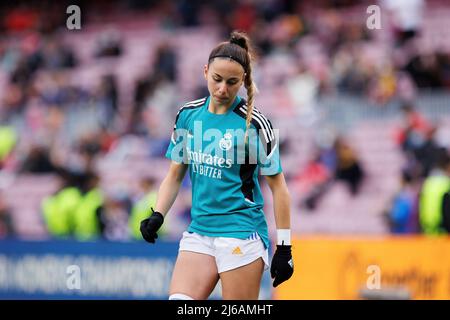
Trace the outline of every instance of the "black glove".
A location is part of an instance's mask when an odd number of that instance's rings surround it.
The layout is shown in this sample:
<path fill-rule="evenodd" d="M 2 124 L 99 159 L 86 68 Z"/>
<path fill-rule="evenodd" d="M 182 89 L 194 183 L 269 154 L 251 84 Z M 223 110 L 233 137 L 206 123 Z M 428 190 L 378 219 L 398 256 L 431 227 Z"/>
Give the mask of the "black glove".
<path fill-rule="evenodd" d="M 287 280 L 292 276 L 293 272 L 293 263 L 291 249 L 291 245 L 277 245 L 277 248 L 272 259 L 271 268 L 271 277 L 274 278 L 273 287 L 276 287 L 283 282 Z"/>
<path fill-rule="evenodd" d="M 159 238 L 158 237 L 157 232 L 159 228 L 160 228 L 164 221 L 164 216 L 159 212 L 155 211 L 154 212 L 152 207 L 152 210 L 152 215 L 148 218 L 141 221 L 140 228 L 141 233 L 143 237 L 147 242 L 151 243 L 155 243 L 155 239 Z"/>

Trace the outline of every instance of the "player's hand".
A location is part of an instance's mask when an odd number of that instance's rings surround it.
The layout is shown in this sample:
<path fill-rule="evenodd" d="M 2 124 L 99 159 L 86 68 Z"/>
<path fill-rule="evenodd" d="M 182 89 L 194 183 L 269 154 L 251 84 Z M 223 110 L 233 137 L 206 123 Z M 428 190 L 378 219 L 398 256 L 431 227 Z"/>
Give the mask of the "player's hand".
<path fill-rule="evenodd" d="M 271 277 L 274 278 L 273 287 L 276 287 L 283 282 L 287 280 L 292 276 L 293 272 L 293 262 L 291 250 L 291 245 L 277 245 L 277 248 L 272 259 L 271 268 L 270 273 L 271 271 Z"/>
<path fill-rule="evenodd" d="M 160 212 L 154 211 L 153 212 L 153 207 L 152 210 L 152 215 L 148 218 L 141 221 L 140 227 L 140 231 L 143 237 L 147 242 L 151 243 L 155 243 L 155 239 L 159 238 L 158 237 L 157 232 L 163 223 L 164 221 L 164 217 Z"/>

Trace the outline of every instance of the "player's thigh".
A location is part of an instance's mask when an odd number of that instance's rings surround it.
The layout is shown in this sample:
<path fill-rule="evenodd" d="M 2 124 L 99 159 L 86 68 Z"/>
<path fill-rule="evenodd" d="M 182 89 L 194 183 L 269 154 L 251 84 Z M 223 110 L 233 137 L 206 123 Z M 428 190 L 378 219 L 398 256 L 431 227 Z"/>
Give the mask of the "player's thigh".
<path fill-rule="evenodd" d="M 259 258 L 249 264 L 227 271 L 220 273 L 220 276 L 222 288 L 222 296 L 224 300 L 256 300 L 258 299 L 262 276 L 264 269 L 264 262 L 262 258 Z"/>
<path fill-rule="evenodd" d="M 179 251 L 174 269 L 170 289 L 170 294 L 181 293 L 189 296 L 197 300 L 207 299 L 215 287 L 219 279 L 215 258 L 210 255 L 188 251 Z"/>

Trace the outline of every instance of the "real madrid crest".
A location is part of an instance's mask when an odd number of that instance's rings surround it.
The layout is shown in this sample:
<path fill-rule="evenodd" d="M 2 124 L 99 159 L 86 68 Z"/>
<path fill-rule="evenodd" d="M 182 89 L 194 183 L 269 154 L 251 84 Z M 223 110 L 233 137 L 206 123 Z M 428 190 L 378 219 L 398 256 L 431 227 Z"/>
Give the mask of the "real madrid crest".
<path fill-rule="evenodd" d="M 225 151 L 229 150 L 232 146 L 232 135 L 229 133 L 225 133 L 223 137 L 219 142 L 219 145 L 222 150 Z"/>

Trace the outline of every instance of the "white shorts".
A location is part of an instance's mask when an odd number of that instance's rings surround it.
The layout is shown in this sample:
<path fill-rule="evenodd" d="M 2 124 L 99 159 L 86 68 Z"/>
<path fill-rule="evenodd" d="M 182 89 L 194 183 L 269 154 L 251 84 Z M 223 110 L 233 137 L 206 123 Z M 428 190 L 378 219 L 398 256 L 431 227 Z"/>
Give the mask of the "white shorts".
<path fill-rule="evenodd" d="M 265 266 L 265 270 L 267 270 L 269 266 L 268 261 L 268 249 L 265 248 L 263 242 L 256 232 L 252 236 L 247 239 L 242 239 L 223 237 L 212 237 L 200 235 L 196 233 L 190 233 L 185 231 L 180 242 L 179 251 L 189 251 L 206 254 L 215 257 L 217 267 L 219 273 L 235 269 L 248 264 L 256 260 L 260 257 L 263 259 Z"/>

